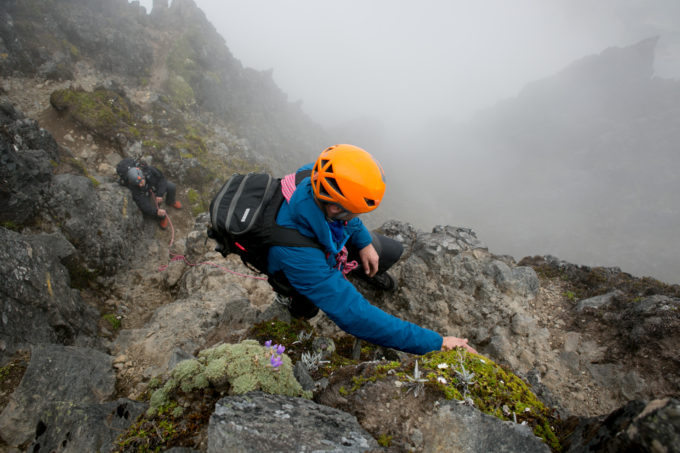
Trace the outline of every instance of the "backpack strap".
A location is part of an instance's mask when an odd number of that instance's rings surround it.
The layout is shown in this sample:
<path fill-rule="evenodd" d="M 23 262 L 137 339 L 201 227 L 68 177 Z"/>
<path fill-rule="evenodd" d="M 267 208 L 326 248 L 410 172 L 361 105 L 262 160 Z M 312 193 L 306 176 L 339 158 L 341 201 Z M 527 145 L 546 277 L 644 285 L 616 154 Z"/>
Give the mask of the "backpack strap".
<path fill-rule="evenodd" d="M 294 174 L 288 175 L 281 180 L 281 190 L 276 191 L 268 208 L 272 208 L 270 212 L 265 212 L 265 216 L 270 215 L 272 218 L 271 226 L 272 230 L 270 236 L 269 245 L 273 246 L 304 247 L 313 247 L 322 250 L 324 249 L 316 239 L 301 234 L 297 229 L 279 226 L 276 222 L 276 217 L 284 200 L 289 201 L 297 185 L 305 178 L 311 175 L 311 170 L 305 170 Z"/>

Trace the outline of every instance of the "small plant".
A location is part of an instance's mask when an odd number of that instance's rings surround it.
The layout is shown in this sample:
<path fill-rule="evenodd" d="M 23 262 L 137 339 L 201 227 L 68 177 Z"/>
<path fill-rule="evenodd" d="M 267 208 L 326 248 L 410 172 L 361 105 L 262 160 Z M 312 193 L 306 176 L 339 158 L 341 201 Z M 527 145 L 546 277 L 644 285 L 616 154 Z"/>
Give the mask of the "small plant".
<path fill-rule="evenodd" d="M 308 340 L 311 339 L 313 333 L 311 330 L 308 334 L 306 331 L 303 330 L 298 333 L 297 340 L 292 344 L 298 344 Z"/>
<path fill-rule="evenodd" d="M 405 376 L 410 381 L 405 384 L 408 388 L 407 393 L 413 390 L 414 397 L 418 397 L 420 393 L 422 393 L 424 389 L 424 384 L 429 380 L 422 378 L 421 373 L 418 366 L 418 362 L 416 359 L 413 376 Z"/>
<path fill-rule="evenodd" d="M 380 435 L 380 436 L 377 440 L 378 444 L 382 446 L 383 447 L 389 447 L 391 443 L 392 440 L 392 436 L 385 433 L 384 433 Z"/>
<path fill-rule="evenodd" d="M 329 363 L 329 361 L 322 360 L 322 351 L 317 351 L 313 353 L 307 352 L 303 352 L 301 356 L 301 360 L 306 369 L 311 372 L 316 371 L 321 364 Z"/>
<path fill-rule="evenodd" d="M 572 291 L 567 291 L 563 294 L 567 297 L 568 300 L 573 301 L 576 299 L 576 296 L 574 292 Z"/>
<path fill-rule="evenodd" d="M 0 382 L 4 381 L 10 374 L 11 371 L 15 364 L 11 363 L 3 367 L 0 367 Z"/>
<path fill-rule="evenodd" d="M 116 331 L 121 328 L 121 322 L 120 317 L 117 316 L 113 314 L 109 313 L 102 316 L 103 319 L 108 322 L 111 327 L 114 331 Z"/>
<path fill-rule="evenodd" d="M 462 355 L 459 350 L 459 362 L 460 370 L 454 370 L 458 380 L 458 384 L 462 387 L 462 396 L 463 398 L 460 402 L 460 404 L 464 404 L 470 406 L 474 406 L 474 402 L 469 395 L 469 388 L 476 383 L 473 379 L 476 373 L 468 371 L 465 367 Z"/>

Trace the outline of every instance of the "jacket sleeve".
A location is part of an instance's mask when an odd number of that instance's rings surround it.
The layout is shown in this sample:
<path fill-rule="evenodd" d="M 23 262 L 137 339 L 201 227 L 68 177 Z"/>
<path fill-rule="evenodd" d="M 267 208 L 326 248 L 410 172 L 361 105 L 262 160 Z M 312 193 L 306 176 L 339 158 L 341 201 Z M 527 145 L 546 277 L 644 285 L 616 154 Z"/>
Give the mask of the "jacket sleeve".
<path fill-rule="evenodd" d="M 157 208 L 151 200 L 147 193 L 141 190 L 131 189 L 132 195 L 134 201 L 142 212 L 146 215 L 151 216 L 157 216 Z"/>
<path fill-rule="evenodd" d="M 289 281 L 298 291 L 327 314 L 327 316 L 343 330 L 357 337 L 375 344 L 400 350 L 411 353 L 421 354 L 441 349 L 443 338 L 437 333 L 391 315 L 370 304 L 352 284 L 338 271 L 327 264 L 323 252 L 317 249 L 305 247 L 272 247 L 269 257 L 277 260 Z"/>
<path fill-rule="evenodd" d="M 147 167 L 148 174 L 147 178 L 150 185 L 154 187 L 156 197 L 163 197 L 167 191 L 167 187 L 166 180 L 162 172 L 154 167 Z"/>

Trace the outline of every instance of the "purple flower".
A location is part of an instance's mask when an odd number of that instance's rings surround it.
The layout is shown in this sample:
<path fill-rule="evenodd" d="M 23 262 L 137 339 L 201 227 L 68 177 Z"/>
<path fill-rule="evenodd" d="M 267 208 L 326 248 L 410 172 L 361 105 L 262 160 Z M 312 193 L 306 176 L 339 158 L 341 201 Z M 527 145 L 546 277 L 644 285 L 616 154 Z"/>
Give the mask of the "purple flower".
<path fill-rule="evenodd" d="M 265 342 L 265 347 L 269 347 L 268 348 L 272 346 L 272 340 L 269 340 Z"/>
<path fill-rule="evenodd" d="M 281 357 L 276 355 L 272 354 L 270 361 L 271 366 L 275 368 L 278 368 L 282 363 L 282 361 Z"/>
<path fill-rule="evenodd" d="M 285 351 L 285 346 L 281 345 L 276 345 L 276 353 L 280 355 Z"/>

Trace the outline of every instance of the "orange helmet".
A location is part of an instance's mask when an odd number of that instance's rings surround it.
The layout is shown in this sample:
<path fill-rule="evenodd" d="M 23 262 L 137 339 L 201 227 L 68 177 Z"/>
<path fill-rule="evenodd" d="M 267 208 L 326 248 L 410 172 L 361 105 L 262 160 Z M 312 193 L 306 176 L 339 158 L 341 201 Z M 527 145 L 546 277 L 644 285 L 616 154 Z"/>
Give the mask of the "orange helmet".
<path fill-rule="evenodd" d="M 378 162 L 366 151 L 353 145 L 341 144 L 327 148 L 321 153 L 314 166 L 311 175 L 312 184 L 315 197 L 320 201 L 338 204 L 348 211 L 355 214 L 366 213 L 376 209 L 382 200 L 385 190 L 385 184 L 384 171 Z"/>

